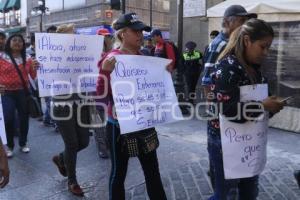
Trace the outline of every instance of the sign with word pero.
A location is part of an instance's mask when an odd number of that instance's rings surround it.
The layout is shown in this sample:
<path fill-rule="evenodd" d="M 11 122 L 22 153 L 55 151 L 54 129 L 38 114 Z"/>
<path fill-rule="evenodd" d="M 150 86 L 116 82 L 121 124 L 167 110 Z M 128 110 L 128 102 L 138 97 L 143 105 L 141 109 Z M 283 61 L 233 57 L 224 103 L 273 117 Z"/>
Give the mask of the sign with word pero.
<path fill-rule="evenodd" d="M 88 92 L 96 91 L 96 83 L 98 75 L 98 71 L 97 64 L 101 55 L 103 47 L 103 36 L 95 35 L 57 34 L 59 33 L 35 33 L 36 43 L 36 57 L 40 65 L 39 69 L 37 70 L 39 91 L 40 97 L 60 95 L 67 95 L 75 93 Z"/>
<path fill-rule="evenodd" d="M 225 116 L 220 114 L 220 124 L 224 171 L 225 179 L 231 179 L 252 177 L 261 173 L 265 167 L 267 155 L 266 155 L 268 124 L 268 113 L 266 112 L 258 117 L 257 120 L 250 120 L 244 123 L 235 123 L 228 120 Z M 240 101 L 245 103 L 252 101 L 260 101 L 266 99 L 268 95 L 268 88 L 266 84 L 259 84 L 255 85 L 240 86 Z"/>
<path fill-rule="evenodd" d="M 166 70 L 166 66 L 172 61 L 167 59 L 147 56 L 127 55 L 116 55 L 115 57 L 117 62 L 114 70 L 111 74 L 111 83 L 116 112 L 122 134 L 128 133 L 149 128 L 161 124 L 168 123 L 183 119 L 182 114 L 179 108 L 177 98 L 170 73 Z"/>

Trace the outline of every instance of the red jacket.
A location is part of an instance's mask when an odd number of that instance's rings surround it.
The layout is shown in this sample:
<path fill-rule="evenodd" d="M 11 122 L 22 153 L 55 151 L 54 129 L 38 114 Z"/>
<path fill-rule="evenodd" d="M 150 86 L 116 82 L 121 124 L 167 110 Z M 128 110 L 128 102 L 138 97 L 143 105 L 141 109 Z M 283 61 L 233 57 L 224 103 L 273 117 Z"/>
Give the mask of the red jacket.
<path fill-rule="evenodd" d="M 0 85 L 4 85 L 5 86 L 5 90 L 15 90 L 24 89 L 23 84 L 11 60 L 7 54 L 1 52 L 0 57 Z M 29 56 L 26 61 L 25 67 L 23 66 L 23 62 L 21 58 L 19 58 L 15 59 L 17 64 L 18 64 L 20 70 L 27 85 L 27 87 L 29 86 L 29 82 L 28 73 L 34 79 L 36 76 L 36 71 L 32 69 L 31 64 L 32 64 L 32 60 Z"/>
<path fill-rule="evenodd" d="M 162 39 L 161 41 L 157 42 L 156 47 L 155 45 L 155 50 L 154 55 L 158 57 L 162 57 L 167 58 L 172 60 L 172 61 L 169 68 L 171 72 L 175 69 L 175 65 L 176 57 L 173 47 L 170 43 L 166 42 Z M 165 45 L 165 49 L 164 51 L 164 47 Z M 164 55 L 165 54 L 167 55 Z"/>

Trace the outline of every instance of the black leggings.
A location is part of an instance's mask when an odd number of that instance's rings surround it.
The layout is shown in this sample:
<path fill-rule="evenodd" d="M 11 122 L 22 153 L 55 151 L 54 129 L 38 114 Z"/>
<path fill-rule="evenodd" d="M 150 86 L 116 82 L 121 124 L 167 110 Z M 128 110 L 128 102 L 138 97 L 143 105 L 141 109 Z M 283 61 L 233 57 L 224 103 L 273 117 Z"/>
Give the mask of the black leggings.
<path fill-rule="evenodd" d="M 76 171 L 77 153 L 88 146 L 89 142 L 89 133 L 88 128 L 83 128 L 78 124 L 77 115 L 77 105 L 73 103 L 72 108 L 68 106 L 54 106 L 53 112 L 56 117 L 65 117 L 69 115 L 71 108 L 74 111 L 70 119 L 66 120 L 58 120 L 57 125 L 61 134 L 65 146 L 65 150 L 59 154 L 60 156 L 60 160 L 65 166 L 67 170 L 68 179 L 69 183 L 73 183 L 77 182 L 76 177 Z M 81 112 L 81 122 L 86 124 L 88 121 L 88 107 L 82 107 Z"/>
<path fill-rule="evenodd" d="M 123 152 L 121 148 L 120 135 L 120 130 L 117 125 L 108 122 L 106 127 L 107 129 L 108 137 L 110 145 L 111 159 L 112 165 L 110 178 L 109 185 L 109 200 L 125 200 L 125 191 L 124 184 L 126 176 L 129 158 L 127 154 Z M 159 169 L 158 161 L 156 151 L 152 151 L 152 152 L 138 156 L 140 162 L 144 173 L 146 184 L 147 190 L 150 200 L 166 200 L 166 197 L 161 180 Z"/>

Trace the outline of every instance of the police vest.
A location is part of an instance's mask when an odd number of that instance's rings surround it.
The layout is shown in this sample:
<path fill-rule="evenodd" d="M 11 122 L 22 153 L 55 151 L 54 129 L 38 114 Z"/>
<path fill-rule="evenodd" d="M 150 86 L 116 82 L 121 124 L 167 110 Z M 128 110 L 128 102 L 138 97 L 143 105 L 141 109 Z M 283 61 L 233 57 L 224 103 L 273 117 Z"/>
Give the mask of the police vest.
<path fill-rule="evenodd" d="M 187 52 L 186 51 L 183 55 L 185 61 L 198 60 L 202 58 L 202 54 L 201 53 L 197 51 L 193 51 L 192 54 L 190 54 Z"/>

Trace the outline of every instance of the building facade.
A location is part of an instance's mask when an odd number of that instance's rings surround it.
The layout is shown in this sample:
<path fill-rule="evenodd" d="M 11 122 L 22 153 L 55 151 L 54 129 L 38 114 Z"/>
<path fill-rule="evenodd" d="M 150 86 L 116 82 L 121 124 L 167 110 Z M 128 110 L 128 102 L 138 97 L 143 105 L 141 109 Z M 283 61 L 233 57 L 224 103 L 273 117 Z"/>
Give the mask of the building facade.
<path fill-rule="evenodd" d="M 34 7 L 38 6 L 38 0 L 27 0 L 27 13 L 28 17 L 27 24 L 27 33 L 45 31 L 46 28 L 52 25 L 56 25 L 57 26 L 61 24 L 74 23 L 76 28 L 89 28 L 104 25 L 110 25 L 119 15 L 122 11 L 112 10 L 110 8 L 110 0 L 45 0 L 45 5 L 49 8 L 51 15 L 36 16 L 31 16 L 30 13 Z M 170 0 L 153 0 L 153 26 L 168 30 L 169 28 L 169 16 Z M 145 23 L 150 24 L 150 7 L 149 0 L 126 0 L 126 12 L 136 12 Z M 42 26 L 39 25 L 42 21 Z"/>
<path fill-rule="evenodd" d="M 192 40 L 197 43 L 197 47 L 200 51 L 204 51 L 204 50 L 209 41 L 208 20 L 206 16 L 202 17 L 184 17 L 183 20 L 183 47 L 186 42 Z M 178 7 L 177 5 L 177 1 L 171 1 L 170 10 L 170 14 L 171 22 L 170 36 L 171 40 L 175 41 L 175 43 L 178 39 L 177 36 L 177 11 Z M 224 1 L 225 0 L 206 0 L 206 10 L 211 7 L 215 5 Z"/>
<path fill-rule="evenodd" d="M 0 0 L 0 29 L 8 33 L 25 32 L 26 28 L 26 17 L 27 19 L 26 10 L 27 0 Z"/>

